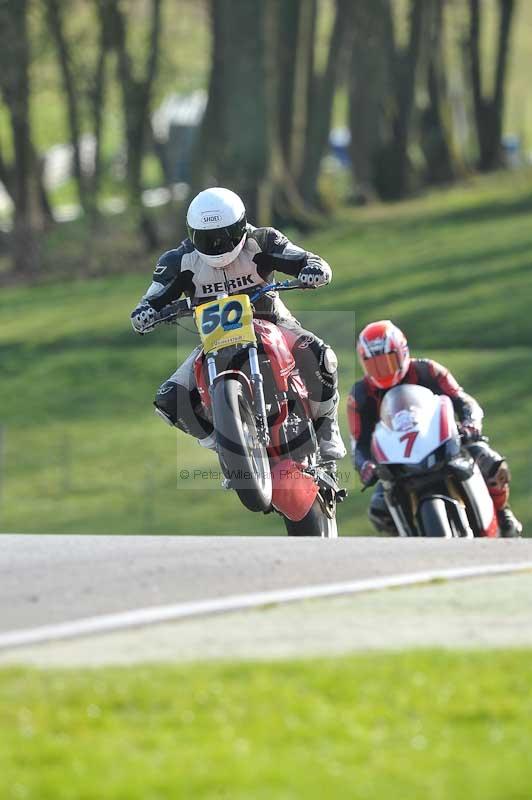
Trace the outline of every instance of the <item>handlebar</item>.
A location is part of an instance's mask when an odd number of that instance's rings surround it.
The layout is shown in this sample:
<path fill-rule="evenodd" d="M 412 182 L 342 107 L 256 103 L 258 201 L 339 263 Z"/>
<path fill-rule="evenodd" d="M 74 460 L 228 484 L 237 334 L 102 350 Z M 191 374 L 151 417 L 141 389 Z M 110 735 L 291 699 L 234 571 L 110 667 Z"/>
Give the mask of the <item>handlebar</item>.
<path fill-rule="evenodd" d="M 488 441 L 487 437 L 480 432 L 476 434 L 474 434 L 466 429 L 463 425 L 458 424 L 458 431 L 462 444 L 466 445 L 475 443 L 481 441 Z"/>
<path fill-rule="evenodd" d="M 269 291 L 284 291 L 296 289 L 303 289 L 307 288 L 305 284 L 303 284 L 297 279 L 293 280 L 288 280 L 277 282 L 275 282 L 258 287 L 254 293 L 250 295 L 250 301 L 253 303 L 263 295 Z"/>
<path fill-rule="evenodd" d="M 170 324 L 174 323 L 181 318 L 193 316 L 193 309 L 188 297 L 183 299 L 174 301 L 159 312 L 155 321 L 155 325 L 166 323 Z M 307 288 L 298 279 L 275 282 L 258 287 L 250 296 L 251 303 L 255 302 L 263 295 L 270 291 L 284 291 Z"/>
<path fill-rule="evenodd" d="M 189 298 L 185 298 L 183 299 L 174 301 L 166 306 L 158 313 L 154 324 L 157 325 L 162 323 L 166 323 L 170 324 L 175 322 L 180 318 L 193 316 L 193 312 L 191 307 Z"/>

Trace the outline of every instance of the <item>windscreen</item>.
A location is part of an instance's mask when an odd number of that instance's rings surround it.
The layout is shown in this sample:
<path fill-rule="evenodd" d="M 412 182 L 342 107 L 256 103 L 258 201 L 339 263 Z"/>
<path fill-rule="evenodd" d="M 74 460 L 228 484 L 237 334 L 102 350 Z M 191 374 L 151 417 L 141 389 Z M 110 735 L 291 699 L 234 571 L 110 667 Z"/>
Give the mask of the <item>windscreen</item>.
<path fill-rule="evenodd" d="M 395 431 L 408 430 L 416 426 L 421 417 L 427 414 L 432 414 L 434 406 L 434 395 L 429 389 L 417 385 L 403 384 L 388 391 L 383 400 L 380 411 L 381 421 L 391 430 Z"/>

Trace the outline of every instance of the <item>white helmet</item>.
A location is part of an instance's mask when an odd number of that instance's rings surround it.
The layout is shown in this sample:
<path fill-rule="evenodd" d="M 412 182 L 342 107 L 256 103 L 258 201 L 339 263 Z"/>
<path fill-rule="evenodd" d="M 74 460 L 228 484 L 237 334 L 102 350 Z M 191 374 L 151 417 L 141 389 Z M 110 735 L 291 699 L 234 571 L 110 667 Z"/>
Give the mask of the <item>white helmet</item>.
<path fill-rule="evenodd" d="M 215 187 L 202 191 L 192 201 L 187 212 L 187 226 L 190 239 L 202 260 L 213 268 L 224 268 L 236 259 L 244 246 L 247 234 L 246 210 L 240 197 L 229 189 Z"/>

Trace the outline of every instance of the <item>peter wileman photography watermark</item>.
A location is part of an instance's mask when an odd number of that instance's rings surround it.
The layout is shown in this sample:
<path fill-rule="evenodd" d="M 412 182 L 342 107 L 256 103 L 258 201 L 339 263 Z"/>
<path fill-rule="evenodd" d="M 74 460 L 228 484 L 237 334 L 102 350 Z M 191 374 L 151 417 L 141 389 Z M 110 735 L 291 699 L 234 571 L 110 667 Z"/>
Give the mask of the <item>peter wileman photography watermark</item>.
<path fill-rule="evenodd" d="M 320 435 L 325 435 L 336 410 L 347 454 L 335 463 L 337 481 L 343 486 L 354 487 L 356 477 L 349 456 L 350 447 L 346 415 L 347 396 L 355 379 L 355 316 L 353 312 L 317 308 L 296 310 L 294 323 L 274 329 L 256 329 L 259 337 L 254 357 L 249 347 L 227 346 L 205 356 L 197 340 L 190 337 L 191 344 L 198 345 L 183 362 L 183 339 L 179 336 L 181 365 L 172 378 L 180 384 L 176 396 L 178 426 L 183 432 L 178 434 L 176 461 L 177 488 L 202 490 L 241 487 L 271 478 L 273 470 L 282 481 L 301 480 L 305 473 L 290 468 L 290 462 L 309 465 L 320 450 Z M 261 411 L 257 402 L 257 387 L 264 398 L 262 418 L 267 423 L 260 429 Z M 240 419 L 236 425 L 227 420 L 232 415 Z M 264 459 L 264 444 L 268 447 L 268 460 Z M 292 292 L 289 299 L 295 301 L 297 292 Z M 258 369 L 260 387 L 254 376 Z M 220 389 L 221 382 L 226 382 L 227 389 Z M 276 455 L 273 448 L 281 443 Z M 325 300 L 326 288 L 321 290 Z"/>
<path fill-rule="evenodd" d="M 183 468 L 178 471 L 178 486 L 180 482 L 193 482 L 197 481 L 202 482 L 214 481 L 219 483 L 227 480 L 232 483 L 239 481 L 245 482 L 263 476 L 268 477 L 272 477 L 272 473 L 267 471 L 263 473 L 240 470 L 228 470 L 226 474 L 219 468 L 214 468 L 204 469 L 196 468 L 191 470 Z M 284 480 L 302 480 L 305 474 L 294 470 L 280 468 L 276 473 Z M 354 469 L 336 469 L 336 476 L 339 481 L 348 483 L 353 479 L 354 473 Z"/>

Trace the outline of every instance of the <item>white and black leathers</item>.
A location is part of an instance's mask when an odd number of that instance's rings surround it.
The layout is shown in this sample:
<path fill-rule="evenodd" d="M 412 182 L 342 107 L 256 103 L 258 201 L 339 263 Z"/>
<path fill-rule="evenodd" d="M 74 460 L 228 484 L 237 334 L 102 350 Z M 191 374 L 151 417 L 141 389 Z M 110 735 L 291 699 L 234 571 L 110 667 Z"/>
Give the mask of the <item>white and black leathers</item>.
<path fill-rule="evenodd" d="M 331 268 L 323 259 L 293 244 L 279 231 L 270 227 L 256 228 L 248 224 L 248 236 L 243 248 L 237 258 L 225 268 L 215 268 L 205 263 L 188 238 L 177 248 L 166 252 L 158 260 L 150 287 L 142 299 L 141 304 L 148 304 L 157 312 L 184 294 L 190 297 L 193 305 L 206 301 L 226 292 L 230 294 L 250 291 L 255 287 L 271 282 L 276 270 L 296 278 L 304 268 L 314 269 L 323 276 L 321 284 L 329 283 L 331 276 Z M 263 296 L 256 304 L 256 315 L 275 322 L 294 319 L 275 291 Z"/>
<path fill-rule="evenodd" d="M 193 306 L 224 293 L 233 294 L 252 291 L 254 287 L 273 282 L 275 270 L 305 280 L 310 285 L 324 285 L 331 280 L 331 268 L 322 258 L 295 245 L 282 233 L 271 227 L 256 228 L 248 223 L 245 244 L 236 259 L 224 268 L 214 268 L 204 261 L 188 238 L 178 248 L 166 252 L 158 260 L 151 285 L 132 315 L 133 326 L 139 333 L 146 332 L 152 327 L 155 314 L 184 294 L 190 298 Z M 276 293 L 272 291 L 265 294 L 255 304 L 255 315 L 289 328 L 299 335 L 292 349 L 298 367 L 306 383 L 315 413 L 315 423 L 323 455 L 332 458 L 341 458 L 345 453 L 337 422 L 338 399 L 336 358 L 331 348 L 310 331 L 303 329 Z M 201 414 L 201 406 L 193 375 L 194 351 L 170 378 L 159 388 L 154 403 L 157 413 L 169 423 L 202 440 L 211 440 L 212 426 Z"/>

